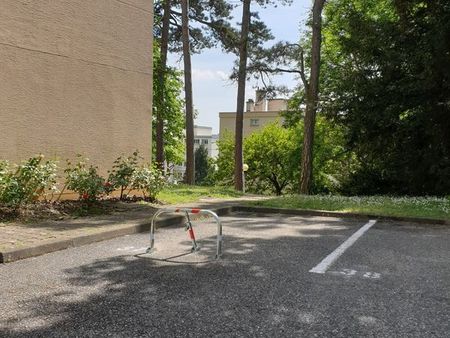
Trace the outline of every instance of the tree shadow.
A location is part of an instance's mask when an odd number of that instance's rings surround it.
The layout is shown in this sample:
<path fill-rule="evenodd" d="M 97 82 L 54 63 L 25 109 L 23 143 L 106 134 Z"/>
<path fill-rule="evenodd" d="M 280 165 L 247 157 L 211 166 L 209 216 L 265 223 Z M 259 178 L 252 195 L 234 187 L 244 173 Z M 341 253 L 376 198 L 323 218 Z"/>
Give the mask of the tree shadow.
<path fill-rule="evenodd" d="M 279 335 L 287 325 L 301 331 L 309 329 L 316 322 L 312 313 L 308 311 L 308 301 L 304 296 L 304 290 L 315 285 L 315 279 L 306 273 L 318 259 L 305 254 L 324 231 L 310 230 L 317 238 L 305 236 L 278 236 L 266 239 L 234 236 L 226 236 L 226 250 L 222 260 L 210 261 L 215 253 L 215 237 L 206 238 L 202 247 L 202 254 L 210 260 L 194 264 L 190 262 L 171 262 L 152 259 L 146 255 L 130 256 L 117 256 L 99 260 L 74 268 L 63 270 L 62 285 L 55 285 L 55 290 L 20 303 L 21 312 L 15 316 L 9 316 L 5 326 L 0 329 L 0 336 L 11 337 L 63 337 L 67 336 L 162 337 L 189 336 L 196 337 L 258 335 Z"/>
<path fill-rule="evenodd" d="M 215 235 L 202 239 L 202 248 L 197 261 L 190 259 L 188 239 L 181 242 L 183 256 L 158 259 L 151 255 L 112 255 L 103 259 L 90 259 L 89 263 L 53 272 L 47 291 L 42 291 L 42 282 L 36 288 L 30 280 L 30 286 L 40 294 L 18 301 L 13 313 L 0 313 L 0 336 L 11 337 L 185 337 L 284 336 L 386 336 L 394 333 L 405 334 L 398 326 L 399 322 L 407 323 L 412 333 L 420 333 L 423 325 L 444 336 L 440 320 L 445 312 L 445 299 L 433 299 L 432 312 L 435 316 L 427 318 L 428 323 L 419 320 L 424 299 L 410 296 L 402 281 L 343 278 L 338 274 L 317 275 L 307 272 L 346 238 L 361 221 L 345 221 L 282 215 L 265 219 L 224 217 L 225 237 L 223 260 L 211 261 L 215 253 Z M 417 313 L 405 311 L 405 306 L 419 309 Z"/>

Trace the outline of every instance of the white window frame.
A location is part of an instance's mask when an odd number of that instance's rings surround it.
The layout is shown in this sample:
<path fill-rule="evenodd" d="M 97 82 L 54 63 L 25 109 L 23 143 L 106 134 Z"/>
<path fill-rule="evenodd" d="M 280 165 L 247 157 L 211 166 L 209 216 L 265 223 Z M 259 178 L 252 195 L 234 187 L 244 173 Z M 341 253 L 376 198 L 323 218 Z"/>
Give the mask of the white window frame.
<path fill-rule="evenodd" d="M 258 119 L 252 119 L 254 118 L 250 119 L 250 125 L 251 127 L 255 127 L 260 126 L 260 120 Z"/>

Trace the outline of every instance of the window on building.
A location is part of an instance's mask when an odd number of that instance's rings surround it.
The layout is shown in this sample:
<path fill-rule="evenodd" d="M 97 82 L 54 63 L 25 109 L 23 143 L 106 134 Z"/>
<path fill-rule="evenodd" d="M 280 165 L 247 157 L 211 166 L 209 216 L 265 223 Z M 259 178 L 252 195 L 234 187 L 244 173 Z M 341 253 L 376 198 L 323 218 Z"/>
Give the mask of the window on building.
<path fill-rule="evenodd" d="M 250 119 L 250 126 L 259 126 L 259 119 Z"/>
<path fill-rule="evenodd" d="M 208 140 L 207 139 L 203 139 L 202 142 L 203 145 L 207 145 L 208 144 Z"/>
<path fill-rule="evenodd" d="M 200 144 L 200 139 L 194 139 L 194 144 Z"/>

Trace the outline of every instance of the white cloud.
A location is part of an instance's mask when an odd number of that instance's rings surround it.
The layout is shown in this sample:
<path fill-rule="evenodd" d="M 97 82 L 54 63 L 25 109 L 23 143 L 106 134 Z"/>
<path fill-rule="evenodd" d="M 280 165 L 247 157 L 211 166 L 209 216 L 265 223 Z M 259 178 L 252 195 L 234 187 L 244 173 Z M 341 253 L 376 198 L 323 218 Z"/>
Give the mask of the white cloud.
<path fill-rule="evenodd" d="M 229 74 L 223 71 L 218 70 L 204 69 L 198 69 L 194 68 L 192 72 L 193 78 L 195 80 L 203 81 L 220 80 L 227 81 L 229 78 Z"/>

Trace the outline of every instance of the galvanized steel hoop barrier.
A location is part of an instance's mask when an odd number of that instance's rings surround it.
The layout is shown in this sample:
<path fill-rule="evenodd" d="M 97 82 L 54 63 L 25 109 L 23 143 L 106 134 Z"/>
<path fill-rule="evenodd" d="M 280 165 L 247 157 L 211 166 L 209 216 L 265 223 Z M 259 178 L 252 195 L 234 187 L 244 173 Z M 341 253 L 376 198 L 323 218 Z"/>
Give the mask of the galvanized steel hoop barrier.
<path fill-rule="evenodd" d="M 222 244 L 223 240 L 222 229 L 222 225 L 218 215 L 210 210 L 204 209 L 198 209 L 176 208 L 166 208 L 157 211 L 152 218 L 151 222 L 150 239 L 150 246 L 146 252 L 149 253 L 154 249 L 155 241 L 155 222 L 158 217 L 159 216 L 164 213 L 184 213 L 188 221 L 186 224 L 186 228 L 189 232 L 189 234 L 193 243 L 193 251 L 199 250 L 198 249 L 192 227 L 192 225 L 188 214 L 204 214 L 212 216 L 215 220 L 217 224 L 217 236 L 216 241 L 217 245 L 215 258 L 218 259 L 222 256 Z"/>

